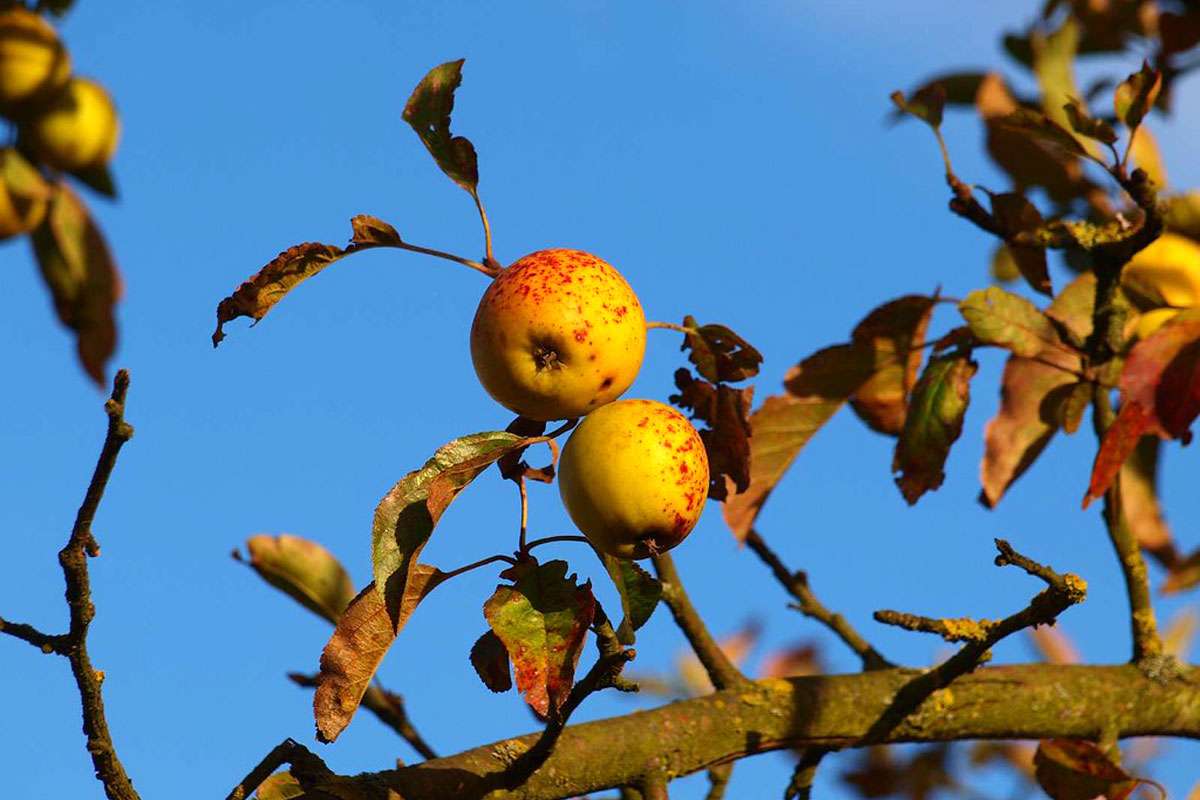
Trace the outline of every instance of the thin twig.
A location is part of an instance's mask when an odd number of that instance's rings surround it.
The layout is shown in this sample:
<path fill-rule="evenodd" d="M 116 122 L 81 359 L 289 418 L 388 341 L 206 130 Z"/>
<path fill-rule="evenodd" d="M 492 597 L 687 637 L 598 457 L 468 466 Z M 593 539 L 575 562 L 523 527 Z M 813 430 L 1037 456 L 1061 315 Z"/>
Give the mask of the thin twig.
<path fill-rule="evenodd" d="M 794 607 L 802 613 L 824 625 L 835 634 L 861 658 L 864 670 L 889 668 L 895 666 L 881 655 L 842 615 L 833 613 L 820 602 L 810 588 L 805 573 L 789 570 L 756 530 L 752 530 L 746 536 L 745 543 L 770 569 L 785 591 L 798 601 Z"/>
<path fill-rule="evenodd" d="M 516 559 L 506 555 L 500 554 L 496 554 L 449 571 L 442 574 L 440 580 L 443 581 L 495 562 L 503 562 L 507 563 L 511 566 L 515 566 L 517 563 Z"/>
<path fill-rule="evenodd" d="M 671 556 L 664 553 L 653 557 L 653 562 L 662 586 L 662 597 L 679 627 L 706 671 L 714 687 L 719 690 L 747 684 L 747 680 L 730 660 L 709 632 L 701 617 L 692 604 L 681 582 Z"/>
<path fill-rule="evenodd" d="M 528 523 L 528 497 L 526 480 L 523 474 L 517 476 L 514 480 L 518 487 L 520 502 L 519 545 L 519 552 L 526 552 L 528 548 L 526 543 Z"/>
<path fill-rule="evenodd" d="M 735 762 L 730 761 L 724 764 L 713 766 L 706 771 L 710 783 L 710 787 L 705 800 L 721 800 L 725 797 Z"/>
<path fill-rule="evenodd" d="M 293 775 L 304 784 L 304 780 L 319 780 L 333 774 L 320 758 L 296 741 L 288 738 L 271 750 L 227 796 L 226 800 L 245 800 L 272 774 L 285 764 L 289 764 Z"/>
<path fill-rule="evenodd" d="M 1027 607 L 995 623 L 989 623 L 983 638 L 971 638 L 959 651 L 936 667 L 920 674 L 897 692 L 892 702 L 861 740 L 860 744 L 877 743 L 936 691 L 948 685 L 957 678 L 970 672 L 989 658 L 989 650 L 1002 639 L 1025 628 L 1054 623 L 1057 616 L 1071 606 L 1082 602 L 1086 596 L 1086 582 L 1072 573 L 1061 574 L 1018 553 L 1005 540 L 995 539 L 998 554 L 995 560 L 996 566 L 1015 565 L 1047 583 L 1048 588 L 1034 597 Z"/>
<path fill-rule="evenodd" d="M 578 535 L 556 535 L 554 536 L 544 537 L 531 541 L 525 546 L 525 550 L 529 551 L 539 546 L 550 543 L 559 542 L 573 542 L 590 543 L 586 537 Z"/>
<path fill-rule="evenodd" d="M 803 751 L 784 793 L 784 800 L 809 800 L 817 769 L 822 760 L 831 750 L 830 748 L 818 747 L 810 747 Z"/>
<path fill-rule="evenodd" d="M 54 654 L 65 655 L 66 637 L 55 635 L 46 634 L 31 625 L 17 623 L 0 618 L 0 633 L 4 633 L 24 641 L 37 648 L 46 654 Z"/>
<path fill-rule="evenodd" d="M 360 704 L 371 711 L 380 721 L 398 734 L 425 759 L 432 759 L 438 756 L 415 728 L 407 714 L 402 697 L 376 684 L 372 684 L 367 689 Z M 287 677 L 298 686 L 315 689 L 318 677 L 301 673 L 289 673 Z"/>

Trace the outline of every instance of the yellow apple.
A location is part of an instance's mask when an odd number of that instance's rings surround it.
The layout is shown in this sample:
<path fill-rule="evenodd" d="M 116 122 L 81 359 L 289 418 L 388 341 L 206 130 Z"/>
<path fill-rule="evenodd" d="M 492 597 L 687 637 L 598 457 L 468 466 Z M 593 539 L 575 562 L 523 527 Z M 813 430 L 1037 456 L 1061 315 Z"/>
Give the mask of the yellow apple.
<path fill-rule="evenodd" d="M 1121 277 L 1123 287 L 1144 312 L 1138 321 L 1137 335 L 1144 339 L 1153 333 L 1182 309 L 1200 306 L 1200 244 L 1187 237 L 1172 233 L 1165 233 L 1147 247 L 1135 255 L 1123 269 Z"/>
<path fill-rule="evenodd" d="M 52 26 L 38 14 L 21 7 L 13 7 L 0 12 L 0 105 L 7 111 L 37 97 L 57 90 L 67 82 L 70 74 L 70 58 Z"/>
<path fill-rule="evenodd" d="M 560 494 L 572 521 L 599 551 L 621 558 L 644 558 L 667 551 L 680 543 L 694 529 L 705 503 L 709 485 L 709 467 L 704 444 L 688 419 L 671 407 L 655 401 L 629 398 L 606 405 L 586 416 L 563 448 L 558 474 Z"/>
<path fill-rule="evenodd" d="M 608 263 L 583 251 L 565 249 L 548 249 L 526 255 L 502 271 L 484 293 L 475 315 L 470 336 L 472 360 L 482 386 L 498 403 L 529 419 L 543 421 L 580 417 L 620 396 L 636 378 L 644 356 L 646 336 L 645 317 L 638 298 L 624 278 Z"/>
<path fill-rule="evenodd" d="M 31 165 L 13 148 L 0 149 L 0 239 L 6 239 L 16 235 L 27 233 L 40 224 L 45 215 L 51 190 L 38 171 Z"/>
<path fill-rule="evenodd" d="M 83 78 L 73 78 L 65 87 L 34 114 L 21 123 L 20 133 L 22 140 L 44 163 L 63 170 L 72 171 L 103 165 L 111 159 L 118 142 L 120 125 L 115 107 L 107 91 L 96 82 Z"/>

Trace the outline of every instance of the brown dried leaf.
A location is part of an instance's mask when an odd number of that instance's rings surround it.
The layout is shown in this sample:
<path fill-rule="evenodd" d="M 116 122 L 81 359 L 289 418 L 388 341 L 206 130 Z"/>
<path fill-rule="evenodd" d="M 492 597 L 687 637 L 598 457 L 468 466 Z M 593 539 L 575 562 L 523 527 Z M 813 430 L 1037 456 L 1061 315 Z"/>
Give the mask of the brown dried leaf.
<path fill-rule="evenodd" d="M 947 98 L 946 88 L 939 83 L 932 83 L 917 90 L 910 98 L 906 99 L 903 93 L 899 91 L 892 92 L 890 98 L 899 110 L 920 119 L 934 129 L 939 128 L 942 121 L 944 108 Z"/>
<path fill-rule="evenodd" d="M 512 688 L 511 670 L 508 653 L 503 643 L 492 630 L 488 630 L 473 645 L 470 652 L 470 661 L 480 679 L 489 690 L 495 693 L 505 692 Z"/>
<path fill-rule="evenodd" d="M 990 198 L 993 214 L 1007 240 L 1021 233 L 1031 233 L 1042 227 L 1044 221 L 1038 209 L 1019 192 L 996 194 Z M 1052 293 L 1052 288 L 1048 273 L 1045 249 L 1041 247 L 1013 244 L 1010 240 L 1009 249 L 1019 271 L 1031 288 L 1049 297 Z"/>
<path fill-rule="evenodd" d="M 330 264 L 356 252 L 377 247 L 399 247 L 402 240 L 394 228 L 386 222 L 367 215 L 358 215 L 351 220 L 352 236 L 350 244 L 344 248 L 326 244 L 311 242 L 294 246 L 284 251 L 241 285 L 234 293 L 220 302 L 217 307 L 217 325 L 212 337 L 214 348 L 224 339 L 223 325 L 241 316 L 250 317 L 254 325 L 263 318 L 271 308 L 299 283 L 317 274 Z"/>
<path fill-rule="evenodd" d="M 356 596 L 339 620 L 332 636 L 322 652 L 313 703 L 318 740 L 326 743 L 334 741 L 349 723 L 382 659 L 420 602 L 445 579 L 445 574 L 432 566 L 420 564 L 412 571 L 394 621 L 382 595 L 372 582 Z"/>
<path fill-rule="evenodd" d="M 918 375 L 926 333 L 937 297 L 908 295 L 888 302 L 871 311 L 852 331 L 852 342 L 871 349 L 874 360 L 874 372 L 851 396 L 850 403 L 856 414 L 872 429 L 895 437 L 902 430 L 909 397 Z"/>
<path fill-rule="evenodd" d="M 403 118 L 416 132 L 443 172 L 462 188 L 475 196 L 479 179 L 476 151 L 471 142 L 466 138 L 453 135 L 450 129 L 455 92 L 461 84 L 464 58 L 433 67 L 414 89 L 403 111 Z"/>
<path fill-rule="evenodd" d="M 52 296 L 59 319 L 76 334 L 78 357 L 83 368 L 97 385 L 104 386 L 106 382 L 105 366 L 115 349 L 117 340 L 115 306 L 122 293 L 122 283 L 107 243 L 84 203 L 64 182 L 54 184 L 44 220 L 31 234 L 32 246 L 44 280 Z"/>
<path fill-rule="evenodd" d="M 675 381 L 680 393 L 669 397 L 672 403 L 690 412 L 692 419 L 706 423 L 707 427 L 699 429 L 699 434 L 705 446 L 709 463 L 710 481 L 708 496 L 719 501 L 727 500 L 731 486 L 736 494 L 748 489 L 750 478 L 749 419 L 754 387 L 735 389 L 724 383 L 713 384 L 693 377 L 688 370 L 681 368 L 675 372 Z"/>
<path fill-rule="evenodd" d="M 691 315 L 684 318 L 682 325 L 689 330 L 680 349 L 689 352 L 689 359 L 701 376 L 711 382 L 739 382 L 757 375 L 763 358 L 759 352 L 743 338 L 726 326 L 717 324 L 699 325 Z"/>
<path fill-rule="evenodd" d="M 287 594 L 313 612 L 335 624 L 356 593 L 350 576 L 335 557 L 321 545 L 297 536 L 282 534 L 278 536 L 256 535 L 246 541 L 250 566 L 267 582 Z"/>
<path fill-rule="evenodd" d="M 1101 796 L 1111 800 L 1124 800 L 1136 787 L 1139 782 L 1114 763 L 1104 751 L 1093 743 L 1081 740 L 1051 739 L 1040 742 L 1034 758 L 1036 778 L 1039 784 L 1053 800 L 1089 800 Z"/>

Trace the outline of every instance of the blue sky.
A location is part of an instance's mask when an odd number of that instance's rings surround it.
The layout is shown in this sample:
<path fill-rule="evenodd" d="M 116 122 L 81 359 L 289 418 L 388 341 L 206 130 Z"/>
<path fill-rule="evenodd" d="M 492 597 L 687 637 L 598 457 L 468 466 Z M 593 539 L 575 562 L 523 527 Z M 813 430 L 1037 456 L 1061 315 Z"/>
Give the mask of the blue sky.
<path fill-rule="evenodd" d="M 985 283 L 990 240 L 949 214 L 933 139 L 917 124 L 887 127 L 888 92 L 950 67 L 1001 66 L 999 31 L 1023 25 L 1037 3 L 654 3 L 120 2 L 82 1 L 62 27 L 79 72 L 100 78 L 115 95 L 126 129 L 114 166 L 123 195 L 120 204 L 94 203 L 127 278 L 117 364 L 133 372 L 128 418 L 136 426 L 95 526 L 105 554 L 91 565 L 99 614 L 91 637 L 119 750 L 144 797 L 219 797 L 280 738 L 313 741 L 309 696 L 284 680 L 284 672 L 313 669 L 329 628 L 228 557 L 249 534 L 289 532 L 322 542 L 341 558 L 360 585 L 369 580 L 369 526 L 374 505 L 391 484 L 454 436 L 505 426 L 510 417 L 481 391 L 470 365 L 466 332 L 485 279 L 455 265 L 400 252 L 363 253 L 303 285 L 253 331 L 235 322 L 219 351 L 209 345 L 215 303 L 282 248 L 306 240 L 343 243 L 353 213 L 378 214 L 415 243 L 476 255 L 481 241 L 470 198 L 439 173 L 399 113 L 412 86 L 435 63 L 467 57 L 454 128 L 475 142 L 500 261 L 553 245 L 589 249 L 617 266 L 637 290 L 650 318 L 677 321 L 685 314 L 732 326 L 767 355 L 758 396 L 778 391 L 786 368 L 817 348 L 843 339 L 868 308 L 910 290 L 961 296 Z M 983 353 L 972 406 L 944 488 L 909 510 L 890 481 L 891 442 L 841 415 L 814 439 L 761 518 L 764 535 L 891 658 L 922 666 L 945 652 L 936 640 L 875 625 L 869 614 L 883 606 L 936 615 L 1000 616 L 1023 606 L 1039 587 L 1025 575 L 992 567 L 992 537 L 1090 581 L 1090 598 L 1060 620 L 1090 662 L 1121 662 L 1129 650 L 1123 591 L 1097 512 L 1077 509 L 1095 445 L 1085 433 L 1059 441 L 993 513 L 975 504 L 983 423 L 995 412 L 1000 358 Z M 82 377 L 23 243 L 5 244 L 0 336 L 9 343 L 0 442 L 9 467 L 0 487 L 0 524 L 9 545 L 0 566 L 0 614 L 57 631 L 65 618 L 55 553 L 66 537 L 102 435 L 101 395 Z M 482 570 L 439 590 L 417 613 L 380 671 L 434 747 L 445 754 L 534 728 L 516 694 L 493 696 L 478 683 L 466 659 L 496 577 Z M 12 641 L 0 644 L 7 721 L 0 742 L 9 798 L 99 797 L 79 731 L 77 702 L 66 665 Z M 696 602 L 719 635 L 759 617 L 767 627 L 750 669 L 774 646 L 808 638 L 823 642 L 832 669 L 852 670 L 856 663 L 813 624 L 785 610 L 785 598 L 753 556 L 736 548 L 714 505 L 675 558 Z M 511 487 L 488 475 L 451 507 L 423 558 L 446 568 L 511 548 L 517 522 Z M 379 769 L 416 755 L 365 713 L 322 756 L 341 773 Z M 1197 83 L 1183 83 L 1175 121 L 1154 120 L 1176 186 L 1200 185 L 1195 159 Z M 1183 545 L 1196 546 L 1195 453 L 1173 450 L 1166 461 L 1166 504 Z M 950 114 L 946 127 L 959 174 L 989 186 L 1002 181 L 981 156 L 981 132 L 969 114 Z M 665 399 L 680 359 L 677 334 L 653 332 L 643 372 L 628 395 Z M 778 795 L 791 769 L 785 756 L 769 754 L 737 765 L 730 797 Z M 639 638 L 638 671 L 670 670 L 684 643 L 661 610 Z M 1171 742 L 1154 775 L 1177 795 L 1191 788 L 1200 745 Z M 553 489 L 532 489 L 533 535 L 565 533 L 569 524 Z M 616 603 L 593 559 L 575 545 L 551 551 L 597 583 L 602 601 Z M 589 699 L 578 720 L 626 712 L 639 702 L 606 694 Z M 837 776 L 851 761 L 837 755 L 820 771 L 818 797 L 848 797 Z M 997 648 L 997 660 L 1028 660 L 1029 644 L 1019 636 Z M 672 797 L 703 797 L 703 778 L 681 780 Z M 1159 602 L 1164 620 L 1186 605 L 1187 598 Z"/>

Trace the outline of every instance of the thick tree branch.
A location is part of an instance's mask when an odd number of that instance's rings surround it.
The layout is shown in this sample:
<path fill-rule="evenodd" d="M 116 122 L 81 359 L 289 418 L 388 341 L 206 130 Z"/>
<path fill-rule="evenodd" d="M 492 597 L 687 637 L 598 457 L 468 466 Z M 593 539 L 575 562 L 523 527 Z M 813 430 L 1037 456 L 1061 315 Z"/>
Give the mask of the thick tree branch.
<path fill-rule="evenodd" d="M 557 800 L 635 783 L 651 763 L 673 778 L 753 754 L 799 747 L 862 747 L 880 718 L 919 671 L 891 669 L 845 675 L 763 680 L 652 710 L 566 727 L 546 763 L 518 788 L 489 795 L 498 774 L 506 770 L 514 753 L 524 752 L 540 737 L 538 733 L 494 743 L 410 767 L 343 779 L 366 800 L 390 800 L 389 790 L 409 800 L 439 800 L 448 796 L 470 800 L 488 795 L 490 800 Z M 1037 664 L 984 668 L 962 676 L 885 733 L 877 743 L 932 742 L 977 739 L 1093 738 L 1115 726 L 1117 736 L 1172 736 L 1200 738 L 1200 669 L 1188 667 L 1173 676 L 1151 678 L 1135 666 L 1086 666 Z"/>
<path fill-rule="evenodd" d="M 653 563 L 662 586 L 662 596 L 678 626 L 684 634 L 696 655 L 707 672 L 712 683 L 718 690 L 746 684 L 747 680 L 729 659 L 709 632 L 702 619 L 692 604 L 682 584 L 670 554 L 662 554 L 653 557 Z"/>
<path fill-rule="evenodd" d="M 771 550 L 758 532 L 752 529 L 746 536 L 745 543 L 770 569 L 783 588 L 797 601 L 795 608 L 805 615 L 823 624 L 836 635 L 861 658 L 864 670 L 888 668 L 894 665 L 885 658 L 841 615 L 832 612 L 819 601 L 809 586 L 806 574 L 801 571 L 793 572 L 788 569 L 777 555 Z"/>
<path fill-rule="evenodd" d="M 437 758 L 437 754 L 423 738 L 413 725 L 407 714 L 402 697 L 380 686 L 373 684 L 367 688 L 360 705 L 371 711 L 380 721 L 398 734 L 425 759 Z M 299 673 L 289 673 L 288 678 L 299 686 L 314 689 L 317 684 L 316 676 Z"/>
<path fill-rule="evenodd" d="M 68 659 L 80 696 L 86 745 L 97 777 L 102 783 L 108 800 L 137 800 L 138 796 L 116 753 L 105 716 L 102 692 L 103 673 L 93 667 L 87 650 L 87 633 L 96 611 L 91 598 L 88 558 L 100 556 L 100 548 L 91 526 L 122 447 L 133 436 L 133 429 L 124 419 L 125 401 L 129 383 L 128 371 L 120 370 L 115 377 L 111 396 L 105 403 L 108 425 L 105 440 L 67 543 L 57 555 L 65 578 L 65 596 L 69 613 L 69 630 L 63 635 L 48 635 L 30 626 L 0 621 L 0 630 L 40 648 L 43 652 L 60 654 Z"/>

